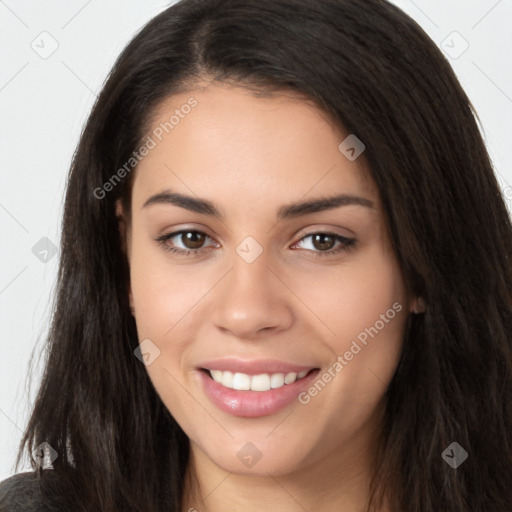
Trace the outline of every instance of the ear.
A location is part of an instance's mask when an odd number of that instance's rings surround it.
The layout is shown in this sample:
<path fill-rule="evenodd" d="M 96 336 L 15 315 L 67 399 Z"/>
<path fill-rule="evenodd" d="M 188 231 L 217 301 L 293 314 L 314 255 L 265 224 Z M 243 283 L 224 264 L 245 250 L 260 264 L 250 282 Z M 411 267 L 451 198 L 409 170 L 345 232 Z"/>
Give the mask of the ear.
<path fill-rule="evenodd" d="M 126 224 L 121 199 L 117 199 L 115 203 L 115 214 L 118 221 L 118 226 L 120 234 L 121 242 L 122 246 L 121 246 L 124 253 L 127 254 L 126 228 Z"/>
<path fill-rule="evenodd" d="M 410 312 L 416 314 L 420 314 L 425 312 L 426 310 L 426 304 L 425 300 L 421 297 L 417 297 L 413 299 L 413 300 L 410 307 Z"/>
<path fill-rule="evenodd" d="M 123 208 L 121 199 L 117 199 L 115 203 L 115 211 L 116 217 L 118 221 L 118 226 L 120 235 L 121 243 L 121 248 L 127 259 L 129 264 L 130 259 L 130 255 L 127 224 Z M 131 283 L 129 283 L 129 298 L 130 308 L 133 316 L 135 310 L 134 305 L 133 296 L 131 288 Z"/>

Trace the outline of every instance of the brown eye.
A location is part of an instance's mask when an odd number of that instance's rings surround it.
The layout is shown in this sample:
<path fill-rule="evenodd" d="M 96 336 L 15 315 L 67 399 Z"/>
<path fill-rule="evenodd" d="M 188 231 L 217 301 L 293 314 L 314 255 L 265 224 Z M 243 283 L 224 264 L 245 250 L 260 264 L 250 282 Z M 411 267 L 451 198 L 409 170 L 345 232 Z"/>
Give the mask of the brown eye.
<path fill-rule="evenodd" d="M 336 239 L 334 236 L 327 234 L 317 234 L 312 236 L 312 242 L 314 247 L 319 250 L 324 251 L 331 249 L 336 244 Z"/>
<path fill-rule="evenodd" d="M 200 231 L 187 229 L 164 235 L 156 240 L 165 250 L 175 254 L 184 256 L 201 254 L 209 248 L 215 246 L 215 244 L 209 246 L 205 244 L 206 239 L 211 239 L 208 235 Z"/>
<path fill-rule="evenodd" d="M 181 234 L 181 240 L 184 246 L 188 249 L 196 249 L 200 248 L 204 243 L 206 237 L 205 234 L 197 231 L 182 231 Z"/>
<path fill-rule="evenodd" d="M 357 243 L 356 239 L 351 239 L 332 233 L 316 232 L 303 237 L 295 246 L 303 246 L 299 248 L 305 249 L 312 253 L 316 257 L 323 257 L 332 256 L 355 247 Z"/>

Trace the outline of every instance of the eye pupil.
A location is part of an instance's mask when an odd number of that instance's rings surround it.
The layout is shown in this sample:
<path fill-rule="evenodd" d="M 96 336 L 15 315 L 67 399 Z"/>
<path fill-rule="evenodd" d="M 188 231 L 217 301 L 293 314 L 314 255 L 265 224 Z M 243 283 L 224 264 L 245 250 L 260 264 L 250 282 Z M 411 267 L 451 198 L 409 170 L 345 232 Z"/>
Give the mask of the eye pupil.
<path fill-rule="evenodd" d="M 201 247 L 204 243 L 204 238 L 205 238 L 204 234 L 194 231 L 184 232 L 182 235 L 184 245 L 191 249 L 196 249 Z"/>
<path fill-rule="evenodd" d="M 330 250 L 335 242 L 335 239 L 331 235 L 325 234 L 316 234 L 313 238 L 313 243 L 315 247 L 316 248 L 320 250 Z M 327 242 L 324 241 L 327 239 Z"/>

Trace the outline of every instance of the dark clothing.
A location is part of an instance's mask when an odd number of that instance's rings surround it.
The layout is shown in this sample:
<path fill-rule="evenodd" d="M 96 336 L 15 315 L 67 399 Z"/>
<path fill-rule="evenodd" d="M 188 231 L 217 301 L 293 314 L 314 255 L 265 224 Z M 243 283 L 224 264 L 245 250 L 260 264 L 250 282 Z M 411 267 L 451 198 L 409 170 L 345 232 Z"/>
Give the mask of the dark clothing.
<path fill-rule="evenodd" d="M 42 480 L 38 478 L 35 471 L 16 474 L 0 482 L 0 512 L 58 512 L 62 510 L 57 501 L 57 496 L 52 500 L 51 493 L 54 488 L 55 480 L 52 469 L 46 469 Z M 46 490 L 44 499 L 41 490 L 41 486 Z"/>

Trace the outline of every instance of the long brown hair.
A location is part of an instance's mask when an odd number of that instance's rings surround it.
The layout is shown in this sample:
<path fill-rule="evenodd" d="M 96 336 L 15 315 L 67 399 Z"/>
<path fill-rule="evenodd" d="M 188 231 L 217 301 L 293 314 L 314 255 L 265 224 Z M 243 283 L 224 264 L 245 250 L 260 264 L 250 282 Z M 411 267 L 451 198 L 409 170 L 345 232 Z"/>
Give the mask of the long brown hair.
<path fill-rule="evenodd" d="M 376 510 L 384 494 L 389 495 L 393 512 L 511 512 L 512 503 L 512 226 L 471 104 L 444 56 L 419 26 L 396 7 L 384 0 L 180 0 L 149 22 L 121 53 L 92 110 L 73 160 L 66 191 L 57 294 L 47 347 L 48 355 L 43 381 L 17 457 L 46 441 L 59 453 L 53 468 L 74 511 L 180 511 L 185 471 L 189 454 L 188 438 L 161 402 L 143 366 L 133 353 L 139 342 L 127 298 L 128 271 L 115 214 L 115 201 L 121 197 L 129 207 L 134 170 L 103 196 L 98 193 L 140 145 L 153 109 L 170 94 L 194 89 L 200 78 L 237 83 L 265 95 L 278 90 L 292 90 L 309 98 L 367 146 L 364 155 L 381 196 L 395 253 L 409 289 L 426 300 L 427 313 L 414 316 L 408 326 L 402 356 L 387 392 L 387 407 L 368 510 Z M 455 441 L 469 456 L 455 469 L 441 455 Z"/>

